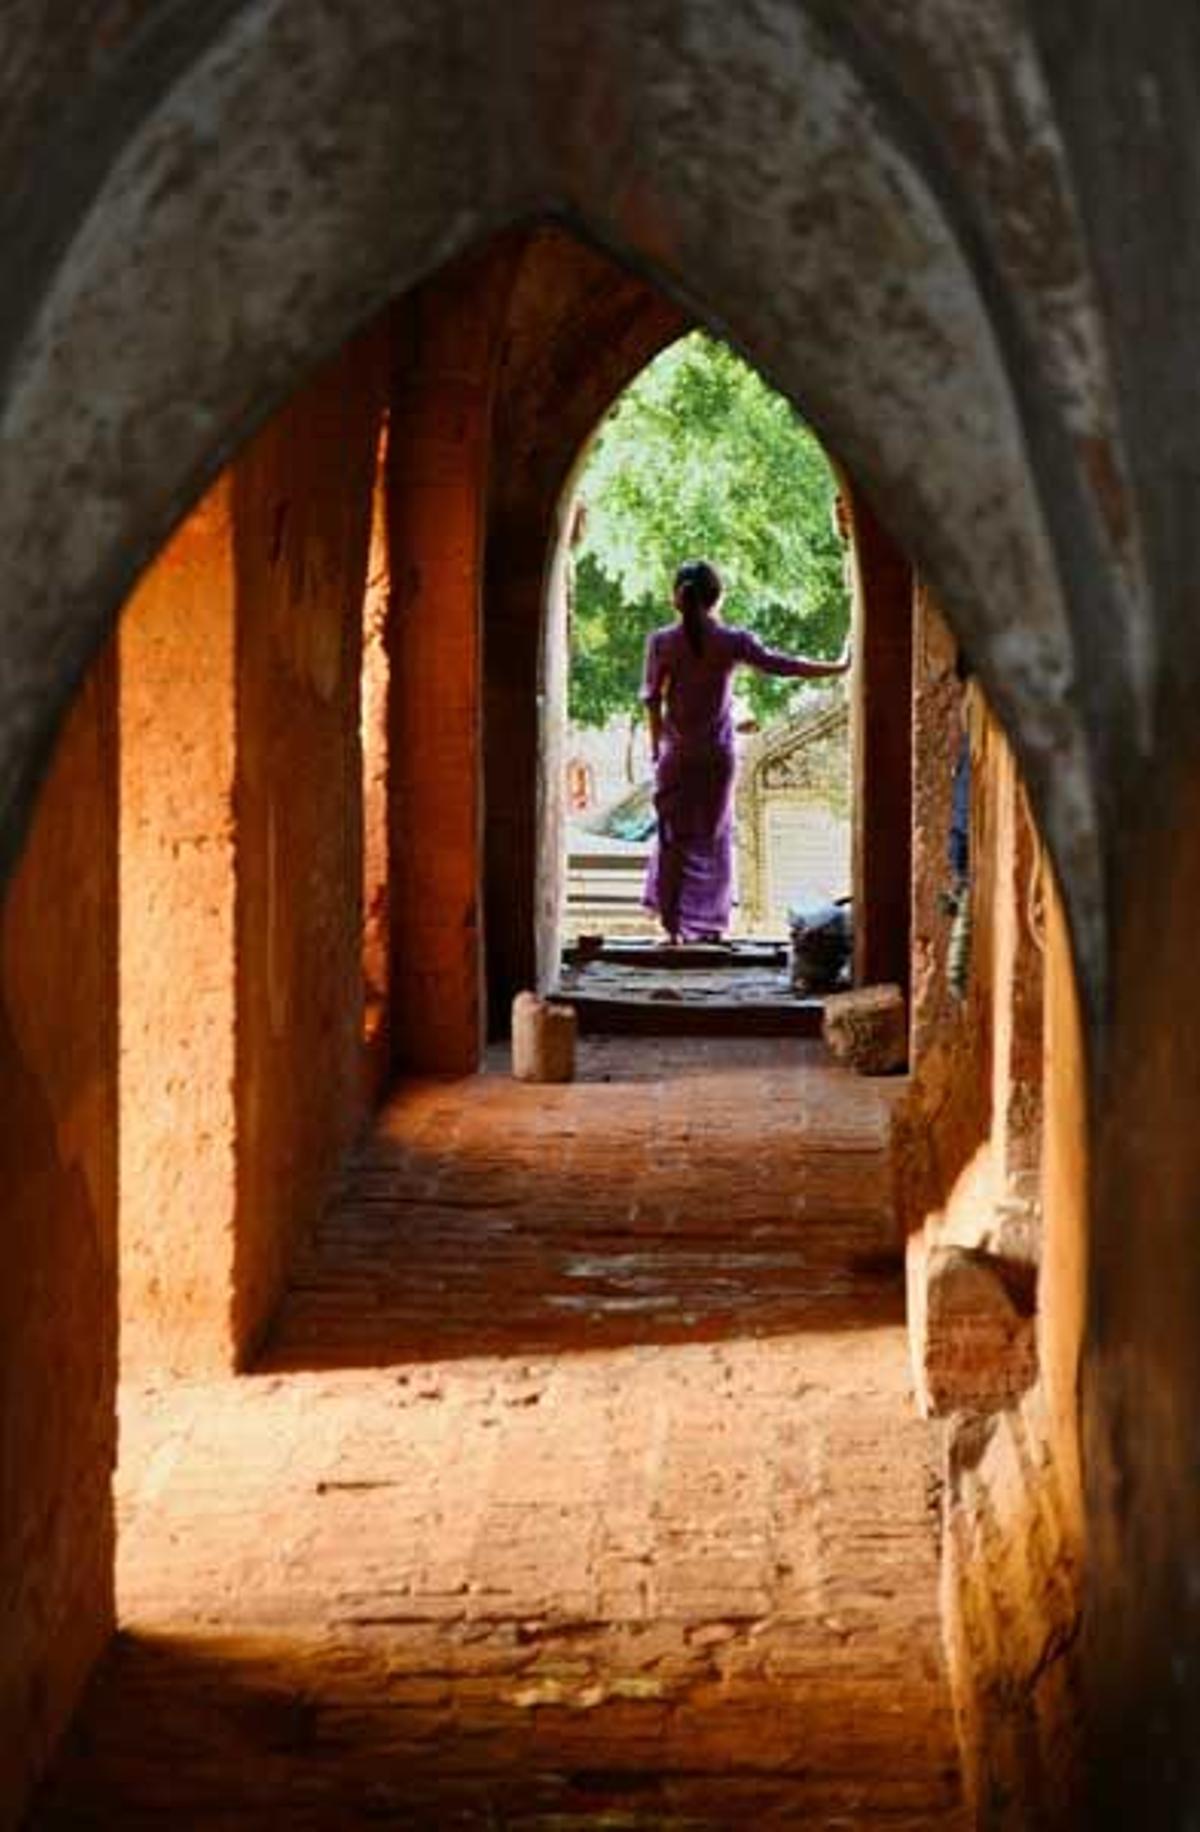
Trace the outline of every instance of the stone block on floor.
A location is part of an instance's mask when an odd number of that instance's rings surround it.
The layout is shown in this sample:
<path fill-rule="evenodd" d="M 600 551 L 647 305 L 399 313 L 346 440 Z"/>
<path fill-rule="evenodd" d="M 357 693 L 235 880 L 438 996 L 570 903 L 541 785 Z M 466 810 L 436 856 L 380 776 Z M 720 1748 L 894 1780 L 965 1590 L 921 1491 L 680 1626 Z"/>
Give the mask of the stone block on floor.
<path fill-rule="evenodd" d="M 926 1246 L 921 1235 L 914 1235 L 908 1245 L 908 1310 L 914 1381 L 919 1408 L 925 1417 L 964 1411 L 991 1412 L 1010 1406 L 1033 1384 L 1037 1373 L 1035 1286 L 1030 1267 L 978 1250 L 946 1245 Z"/>
<path fill-rule="evenodd" d="M 836 1059 L 863 1074 L 874 1075 L 891 1073 L 904 1069 L 907 1059 L 907 1015 L 904 997 L 899 987 L 891 984 L 858 989 L 828 996 L 825 1001 L 823 1033 L 827 1045 Z"/>
<path fill-rule="evenodd" d="M 527 991 L 515 996 L 512 1015 L 512 1064 L 514 1077 L 522 1081 L 540 1083 L 569 1082 L 574 1079 L 577 1021 L 575 1012 L 569 1007 L 550 1003 Z"/>

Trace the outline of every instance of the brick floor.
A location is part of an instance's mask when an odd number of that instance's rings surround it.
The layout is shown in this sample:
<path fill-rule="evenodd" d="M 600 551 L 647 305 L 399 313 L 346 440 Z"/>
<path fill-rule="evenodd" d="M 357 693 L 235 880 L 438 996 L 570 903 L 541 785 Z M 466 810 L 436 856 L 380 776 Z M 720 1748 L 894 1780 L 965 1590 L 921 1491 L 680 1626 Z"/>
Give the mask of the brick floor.
<path fill-rule="evenodd" d="M 519 1087 L 502 1074 L 404 1089 L 348 1171 L 256 1373 L 238 1380 L 126 1392 L 119 1487 L 121 1637 L 100 1674 L 36 1824 L 46 1827 L 450 1827 L 511 1828 L 959 1827 L 963 1824 L 938 1632 L 930 1434 L 909 1403 L 889 1191 L 888 1105 L 893 1089 L 844 1076 L 813 1045 L 603 1041 L 584 1047 L 582 1080 L 569 1088 Z"/>

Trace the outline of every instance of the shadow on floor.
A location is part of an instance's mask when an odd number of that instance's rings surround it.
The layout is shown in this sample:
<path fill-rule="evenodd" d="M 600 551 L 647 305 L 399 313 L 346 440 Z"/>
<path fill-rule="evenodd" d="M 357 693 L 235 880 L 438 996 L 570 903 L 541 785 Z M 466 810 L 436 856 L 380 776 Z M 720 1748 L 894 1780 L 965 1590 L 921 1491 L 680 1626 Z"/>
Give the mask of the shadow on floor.
<path fill-rule="evenodd" d="M 118 1485 L 120 1636 L 95 1679 L 33 1827 L 331 1831 L 354 1827 L 713 1832 L 800 1826 L 903 1832 L 964 1827 L 938 1617 L 935 1437 L 910 1407 L 898 1280 L 879 1263 L 892 1238 L 888 1094 L 779 1043 L 744 1052 L 683 1044 L 584 1049 L 582 1081 L 566 1088 L 519 1088 L 503 1074 L 402 1088 L 351 1168 L 282 1314 L 260 1378 L 170 1383 L 125 1392 Z"/>
<path fill-rule="evenodd" d="M 120 1635 L 101 1667 L 57 1768 L 28 1822 L 31 1832 L 170 1826 L 244 1828 L 272 1825 L 323 1832 L 376 1824 L 396 1828 L 643 1828 L 666 1832 L 715 1832 L 745 1826 L 885 1826 L 892 1832 L 963 1825 L 942 1678 L 913 1661 L 906 1672 L 830 1671 L 792 1657 L 786 1677 L 773 1668 L 771 1630 L 733 1622 L 688 1641 L 651 1627 L 618 1650 L 600 1625 L 572 1624 L 561 1639 L 551 1623 L 509 1624 L 505 1636 L 483 1640 L 391 1624 L 386 1641 L 248 1637 L 204 1641 L 175 1636 Z M 930 1734 L 942 1757 L 931 1761 Z"/>
<path fill-rule="evenodd" d="M 278 1315 L 256 1372 L 401 1364 L 482 1355 L 558 1354 L 641 1344 L 857 1328 L 901 1319 L 901 1263 L 893 1210 L 889 1127 L 899 1084 L 864 1082 L 831 1064 L 819 1046 L 791 1040 L 715 1041 L 592 1039 L 582 1045 L 579 1080 L 566 1087 L 516 1085 L 494 1056 L 485 1075 L 461 1081 L 412 1083 L 399 1089 L 346 1171 Z"/>

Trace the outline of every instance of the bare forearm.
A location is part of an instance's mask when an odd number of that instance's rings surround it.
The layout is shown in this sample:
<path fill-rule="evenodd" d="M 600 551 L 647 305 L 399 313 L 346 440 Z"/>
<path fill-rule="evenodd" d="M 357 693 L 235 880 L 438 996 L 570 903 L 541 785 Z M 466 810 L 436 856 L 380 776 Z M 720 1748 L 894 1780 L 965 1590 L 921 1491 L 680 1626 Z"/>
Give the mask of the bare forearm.
<path fill-rule="evenodd" d="M 788 672 L 798 678 L 818 679 L 827 678 L 841 673 L 842 669 L 835 664 L 819 659 L 803 657 L 792 658 L 794 665 Z"/>
<path fill-rule="evenodd" d="M 847 656 L 834 661 L 790 655 L 780 651 L 764 649 L 759 665 L 762 671 L 774 676 L 789 678 L 820 679 L 845 674 L 850 664 Z"/>

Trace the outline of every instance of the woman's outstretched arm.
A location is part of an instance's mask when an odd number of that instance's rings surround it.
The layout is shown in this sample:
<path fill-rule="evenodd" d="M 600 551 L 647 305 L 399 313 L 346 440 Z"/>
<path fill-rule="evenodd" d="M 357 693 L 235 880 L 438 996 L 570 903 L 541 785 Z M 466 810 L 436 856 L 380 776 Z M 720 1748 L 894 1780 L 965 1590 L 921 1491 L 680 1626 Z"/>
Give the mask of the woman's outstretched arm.
<path fill-rule="evenodd" d="M 851 653 L 848 639 L 840 656 L 834 661 L 799 656 L 770 648 L 751 632 L 744 630 L 738 659 L 762 672 L 775 676 L 795 678 L 825 678 L 845 674 L 851 666 Z"/>

